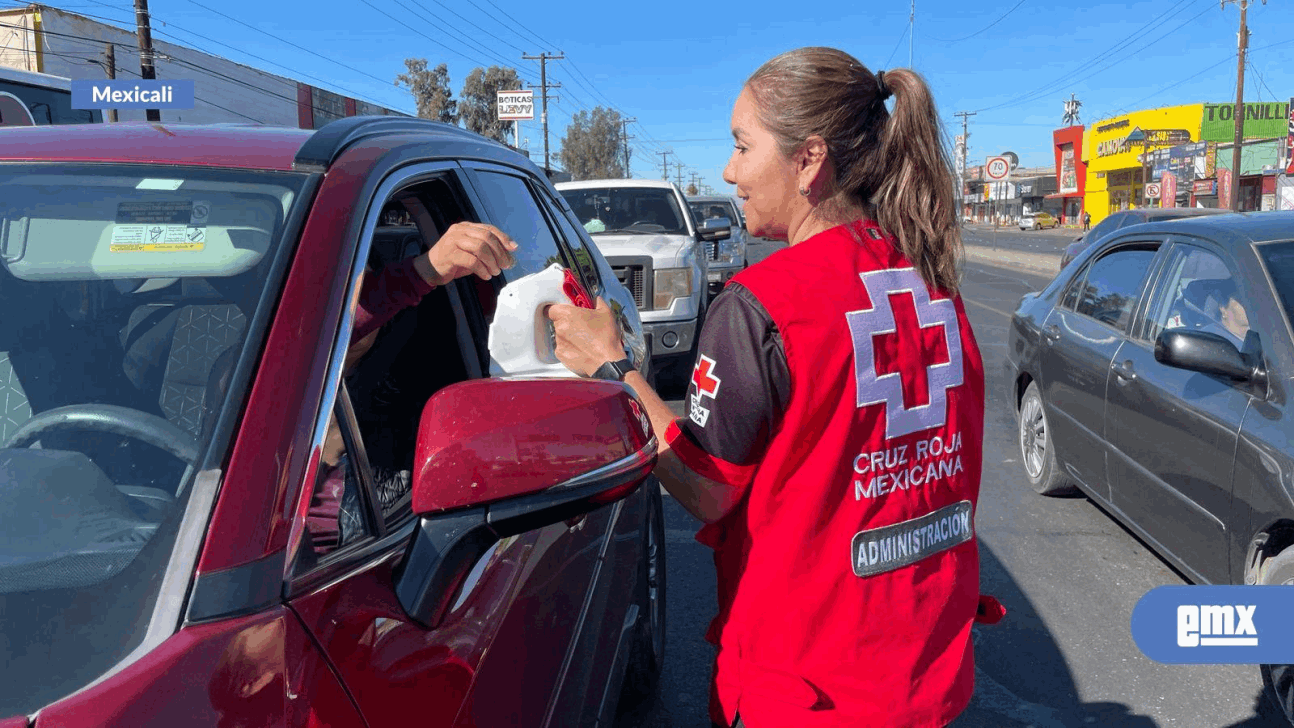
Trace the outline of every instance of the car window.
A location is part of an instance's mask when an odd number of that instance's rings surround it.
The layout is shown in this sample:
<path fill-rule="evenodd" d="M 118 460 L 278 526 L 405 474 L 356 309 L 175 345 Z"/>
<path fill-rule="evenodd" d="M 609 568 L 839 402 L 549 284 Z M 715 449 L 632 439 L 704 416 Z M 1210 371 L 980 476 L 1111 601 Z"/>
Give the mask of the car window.
<path fill-rule="evenodd" d="M 95 123 L 102 121 L 102 111 L 95 109 L 73 109 L 70 91 L 40 87 L 0 80 L 0 92 L 10 93 L 22 101 L 27 107 L 37 125 Z"/>
<path fill-rule="evenodd" d="M 298 555 L 298 573 L 326 560 L 330 554 L 364 542 L 365 537 L 396 529 L 412 518 L 412 474 L 418 427 L 424 405 L 438 389 L 471 378 L 464 349 L 462 323 L 455 313 L 450 291 L 472 285 L 473 276 L 447 287 L 436 288 L 413 306 L 382 314 L 384 302 L 366 297 L 365 291 L 386 289 L 378 282 L 400 262 L 425 252 L 451 223 L 466 219 L 452 177 L 443 177 L 399 191 L 379 212 L 381 222 L 411 222 L 415 224 L 378 225 L 373 233 L 359 299 L 369 315 L 388 319 L 372 332 L 352 331 L 346 334 L 349 344 L 334 412 L 326 433 L 306 523 L 307 539 Z"/>
<path fill-rule="evenodd" d="M 1080 293 L 1082 290 L 1089 266 L 1085 266 L 1071 281 L 1061 302 L 1061 307 L 1072 311 L 1076 308 Z"/>
<path fill-rule="evenodd" d="M 602 187 L 559 190 L 589 234 L 687 234 L 688 230 L 684 217 L 686 213 L 680 209 L 673 190 L 668 188 L 642 187 Z"/>
<path fill-rule="evenodd" d="M 226 459 L 217 422 L 237 416 L 246 382 L 235 377 L 241 357 L 257 355 L 265 317 L 277 296 L 289 216 L 301 199 L 306 175 L 242 170 L 45 163 L 0 166 L 0 386 L 0 612 L 0 642 L 6 655 L 22 655 L 22 669 L 6 671 L 6 688 L 0 691 L 0 715 L 27 714 L 84 686 L 134 649 L 143 639 L 199 471 Z"/>
<path fill-rule="evenodd" d="M 573 263 L 579 271 L 587 286 L 601 290 L 602 283 L 596 263 L 588 249 L 585 239 L 573 221 L 571 215 L 560 205 L 544 196 L 542 199 L 545 207 L 557 225 L 559 234 L 570 254 Z"/>
<path fill-rule="evenodd" d="M 492 214 L 492 221 L 518 244 L 515 267 L 503 271 L 504 281 L 510 281 L 540 271 L 554 263 L 566 264 L 549 224 L 539 208 L 529 186 L 520 176 L 477 169 L 475 186 Z"/>
<path fill-rule="evenodd" d="M 1156 254 L 1156 250 L 1140 248 L 1122 248 L 1110 252 L 1093 262 L 1079 292 L 1076 307 L 1077 313 L 1087 316 L 1119 329 L 1124 329 L 1127 325 L 1152 261 Z"/>
<path fill-rule="evenodd" d="M 1153 341 L 1161 331 L 1177 329 L 1215 333 L 1224 337 L 1240 348 L 1248 329 L 1247 302 L 1240 293 L 1231 272 L 1225 262 L 1213 252 L 1194 247 L 1187 247 L 1171 261 L 1145 327 L 1144 338 Z"/>
<path fill-rule="evenodd" d="M 1260 254 L 1271 278 L 1287 319 L 1287 323 L 1294 323 L 1294 241 L 1258 246 Z"/>

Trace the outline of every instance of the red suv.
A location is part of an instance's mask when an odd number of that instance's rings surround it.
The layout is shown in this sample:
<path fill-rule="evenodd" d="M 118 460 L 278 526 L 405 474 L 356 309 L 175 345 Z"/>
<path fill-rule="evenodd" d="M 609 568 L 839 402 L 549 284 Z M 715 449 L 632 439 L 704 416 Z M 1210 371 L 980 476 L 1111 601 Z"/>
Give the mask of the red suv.
<path fill-rule="evenodd" d="M 633 302 L 539 168 L 508 148 L 452 127 L 411 118 L 343 118 L 316 132 L 255 127 L 134 124 L 0 129 L 0 565 L 0 726 L 534 726 L 609 725 L 620 695 L 649 696 L 663 658 L 665 574 L 660 489 L 651 474 L 657 444 L 639 404 L 623 384 L 553 377 L 560 365 L 500 376 L 488 345 L 503 285 L 558 262 L 619 311 L 632 355 L 642 365 L 646 346 Z M 464 220 L 496 224 L 520 244 L 517 265 L 490 281 L 462 278 L 398 313 L 359 351 L 349 346 L 363 276 L 426 250 L 448 226 Z"/>

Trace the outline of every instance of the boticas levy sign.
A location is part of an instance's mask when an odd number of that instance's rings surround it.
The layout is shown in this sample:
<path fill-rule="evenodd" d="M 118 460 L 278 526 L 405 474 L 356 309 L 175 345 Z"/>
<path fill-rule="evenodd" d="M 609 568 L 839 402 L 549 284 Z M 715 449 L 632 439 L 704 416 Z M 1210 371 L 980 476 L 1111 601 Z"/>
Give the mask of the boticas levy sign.
<path fill-rule="evenodd" d="M 1285 102 L 1267 102 L 1265 103 L 1246 103 L 1243 135 L 1244 139 L 1269 139 L 1286 137 L 1287 132 L 1289 104 Z M 1201 126 L 1201 137 L 1202 141 L 1233 142 L 1235 133 L 1234 115 L 1235 103 L 1205 104 Z"/>

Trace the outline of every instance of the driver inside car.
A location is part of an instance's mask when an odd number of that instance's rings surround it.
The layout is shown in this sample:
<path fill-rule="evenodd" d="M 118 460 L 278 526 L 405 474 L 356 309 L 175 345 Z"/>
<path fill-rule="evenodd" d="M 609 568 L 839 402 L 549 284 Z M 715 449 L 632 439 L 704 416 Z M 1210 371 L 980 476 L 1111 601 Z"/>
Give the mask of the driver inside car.
<path fill-rule="evenodd" d="M 416 305 L 433 290 L 463 276 L 474 274 L 486 282 L 514 264 L 517 244 L 498 228 L 487 224 L 460 222 L 449 227 L 443 236 L 425 252 L 389 266 L 378 272 L 367 266 L 361 277 L 359 298 L 349 347 L 344 362 L 344 376 L 350 375 L 373 347 L 383 327 L 404 310 Z M 307 515 L 308 530 L 316 554 L 325 554 L 349 543 L 362 531 L 363 525 L 354 471 L 349 465 L 344 441 L 334 412 L 331 417 L 321 456 L 320 470 Z M 375 488 L 384 501 L 386 493 L 395 499 L 409 490 L 411 475 L 409 470 L 372 467 Z"/>

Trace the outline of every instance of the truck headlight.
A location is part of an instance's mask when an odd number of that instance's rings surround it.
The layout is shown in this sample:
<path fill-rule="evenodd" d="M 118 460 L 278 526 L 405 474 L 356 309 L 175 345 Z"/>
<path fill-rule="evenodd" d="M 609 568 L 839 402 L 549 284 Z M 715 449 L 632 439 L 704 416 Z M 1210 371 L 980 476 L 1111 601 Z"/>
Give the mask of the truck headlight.
<path fill-rule="evenodd" d="M 668 309 L 675 298 L 686 298 L 692 293 L 692 270 L 688 268 L 671 268 L 655 270 L 653 304 L 653 309 Z"/>
<path fill-rule="evenodd" d="M 740 256 L 739 245 L 735 239 L 730 238 L 723 241 L 720 246 L 720 256 L 730 261 L 737 259 Z"/>

